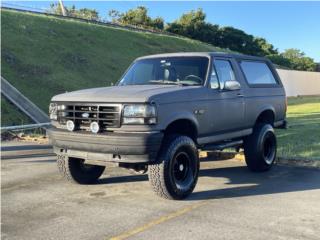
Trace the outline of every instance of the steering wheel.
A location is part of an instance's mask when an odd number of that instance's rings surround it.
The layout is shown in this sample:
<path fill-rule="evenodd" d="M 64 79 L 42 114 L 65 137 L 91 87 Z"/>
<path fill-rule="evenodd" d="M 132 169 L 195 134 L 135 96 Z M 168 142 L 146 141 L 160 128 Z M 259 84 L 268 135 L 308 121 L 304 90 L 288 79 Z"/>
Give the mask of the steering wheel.
<path fill-rule="evenodd" d="M 189 80 L 197 82 L 198 84 L 202 84 L 203 80 L 199 77 L 195 75 L 189 75 L 185 77 L 184 80 Z"/>

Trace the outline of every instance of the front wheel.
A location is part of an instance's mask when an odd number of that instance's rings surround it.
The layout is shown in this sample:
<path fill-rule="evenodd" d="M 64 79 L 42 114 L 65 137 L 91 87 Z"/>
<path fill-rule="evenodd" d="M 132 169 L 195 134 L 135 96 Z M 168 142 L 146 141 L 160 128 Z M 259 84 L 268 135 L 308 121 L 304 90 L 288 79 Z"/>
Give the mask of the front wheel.
<path fill-rule="evenodd" d="M 244 151 L 246 163 L 248 168 L 252 171 L 256 172 L 260 172 L 269 170 L 272 166 L 276 158 L 276 153 L 277 145 L 276 138 L 273 127 L 269 124 L 258 124 L 254 129 L 253 133 L 245 139 L 244 144 Z"/>
<path fill-rule="evenodd" d="M 184 199 L 190 194 L 191 194 L 197 182 L 199 170 L 199 161 L 197 149 L 192 139 L 186 136 L 176 135 L 168 135 L 166 138 L 160 151 L 157 164 L 149 165 L 149 180 L 155 193 L 161 197 L 168 199 Z"/>
<path fill-rule="evenodd" d="M 57 163 L 59 171 L 63 177 L 67 180 L 71 182 L 82 184 L 90 184 L 96 182 L 98 179 L 103 173 L 106 167 L 102 166 L 92 165 L 85 164 L 83 159 L 75 158 L 68 157 L 63 155 L 58 155 L 57 158 Z"/>

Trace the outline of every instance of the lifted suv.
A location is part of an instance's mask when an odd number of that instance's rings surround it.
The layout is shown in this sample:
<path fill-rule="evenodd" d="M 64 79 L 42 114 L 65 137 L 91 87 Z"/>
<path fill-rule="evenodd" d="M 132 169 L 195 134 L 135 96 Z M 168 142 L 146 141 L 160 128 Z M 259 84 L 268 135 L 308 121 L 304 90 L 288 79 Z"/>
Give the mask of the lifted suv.
<path fill-rule="evenodd" d="M 118 162 L 120 167 L 132 168 L 138 171 L 148 171 L 150 182 L 155 192 L 162 197 L 172 199 L 183 199 L 191 193 L 196 185 L 199 171 L 198 150 L 210 151 L 228 148 L 244 148 L 245 157 L 248 168 L 253 171 L 265 171 L 270 169 L 276 158 L 276 138 L 273 128 L 285 126 L 286 100 L 284 88 L 271 62 L 264 58 L 220 53 L 177 53 L 147 56 L 136 59 L 120 80 L 116 86 L 83 90 L 53 96 L 49 111 L 53 126 L 49 133 L 55 152 L 58 156 L 58 167 L 63 176 L 68 180 L 83 184 L 91 183 L 97 180 L 105 170 L 106 162 Z"/>

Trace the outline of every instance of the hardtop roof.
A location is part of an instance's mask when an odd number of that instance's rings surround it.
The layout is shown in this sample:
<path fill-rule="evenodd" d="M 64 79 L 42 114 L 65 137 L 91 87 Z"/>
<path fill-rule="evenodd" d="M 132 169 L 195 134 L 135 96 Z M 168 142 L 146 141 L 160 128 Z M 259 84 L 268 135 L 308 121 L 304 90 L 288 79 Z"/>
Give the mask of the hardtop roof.
<path fill-rule="evenodd" d="M 147 59 L 156 58 L 175 57 L 208 57 L 212 56 L 217 57 L 227 57 L 239 59 L 257 60 L 261 60 L 266 61 L 267 59 L 263 57 L 253 56 L 241 54 L 232 53 L 220 52 L 179 52 L 175 53 L 168 53 L 149 55 L 140 57 L 135 60 Z"/>

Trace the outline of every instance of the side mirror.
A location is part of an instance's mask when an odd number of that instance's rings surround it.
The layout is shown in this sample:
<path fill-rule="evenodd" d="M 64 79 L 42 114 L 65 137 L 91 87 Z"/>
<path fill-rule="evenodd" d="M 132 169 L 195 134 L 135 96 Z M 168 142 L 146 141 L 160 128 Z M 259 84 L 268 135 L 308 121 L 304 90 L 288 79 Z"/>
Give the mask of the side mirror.
<path fill-rule="evenodd" d="M 231 91 L 235 90 L 239 90 L 241 87 L 240 83 L 238 81 L 232 80 L 227 80 L 229 81 L 225 81 L 223 89 L 225 90 L 229 90 Z"/>

